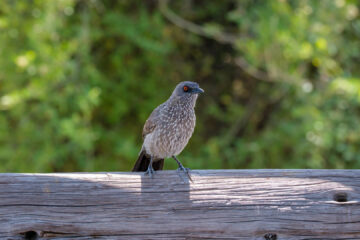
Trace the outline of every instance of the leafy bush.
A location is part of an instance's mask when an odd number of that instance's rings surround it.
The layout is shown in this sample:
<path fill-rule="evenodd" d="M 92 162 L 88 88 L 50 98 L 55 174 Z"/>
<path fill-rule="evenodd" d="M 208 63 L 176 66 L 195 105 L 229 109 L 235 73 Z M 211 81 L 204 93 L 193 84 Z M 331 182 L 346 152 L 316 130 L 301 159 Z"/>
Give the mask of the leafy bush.
<path fill-rule="evenodd" d="M 183 1 L 179 2 L 155 1 L 95 1 L 66 0 L 62 1 L 0 1 L 0 133 L 0 171 L 31 172 L 70 171 L 125 171 L 131 169 L 140 148 L 142 126 L 154 107 L 165 101 L 177 83 L 186 80 L 197 81 L 207 92 L 199 98 L 197 106 L 197 127 L 190 143 L 179 158 L 190 168 L 360 168 L 360 162 L 360 67 L 360 25 L 358 1 L 345 0 L 303 1 Z M 176 163 L 168 159 L 166 169 L 175 168 Z"/>

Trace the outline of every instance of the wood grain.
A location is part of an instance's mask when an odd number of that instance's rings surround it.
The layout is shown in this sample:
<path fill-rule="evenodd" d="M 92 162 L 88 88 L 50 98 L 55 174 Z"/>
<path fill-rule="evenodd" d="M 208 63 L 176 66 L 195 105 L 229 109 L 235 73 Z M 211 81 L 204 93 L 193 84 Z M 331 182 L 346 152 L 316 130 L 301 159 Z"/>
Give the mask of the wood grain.
<path fill-rule="evenodd" d="M 341 239 L 360 239 L 360 170 L 192 170 L 193 182 L 183 181 L 174 170 L 157 172 L 153 180 L 139 173 L 72 173 L 50 174 L 0 174 L 0 239 L 158 239 L 266 239 L 270 240 Z"/>

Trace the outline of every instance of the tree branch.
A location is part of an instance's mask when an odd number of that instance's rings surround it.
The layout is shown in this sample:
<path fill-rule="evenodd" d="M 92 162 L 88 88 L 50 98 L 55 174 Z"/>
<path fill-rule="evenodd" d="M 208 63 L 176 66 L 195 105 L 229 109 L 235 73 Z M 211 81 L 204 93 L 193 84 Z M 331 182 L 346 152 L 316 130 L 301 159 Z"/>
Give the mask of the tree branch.
<path fill-rule="evenodd" d="M 168 4 L 169 0 L 159 0 L 159 9 L 160 11 L 166 19 L 175 25 L 187 31 L 200 36 L 212 39 L 219 42 L 234 45 L 237 41 L 238 43 L 240 36 L 224 32 L 220 32 L 212 33 L 206 30 L 203 26 L 196 24 L 181 17 L 169 9 Z M 272 82 L 278 82 L 282 81 L 293 82 L 300 80 L 304 81 L 307 79 L 298 78 L 291 75 L 286 74 L 282 73 L 281 76 L 277 76 L 275 77 L 271 76 L 266 72 L 260 70 L 252 66 L 247 62 L 245 58 L 239 56 L 234 59 L 233 63 L 239 67 L 244 72 L 254 79 L 259 81 Z"/>
<path fill-rule="evenodd" d="M 219 42 L 223 43 L 234 44 L 237 40 L 238 42 L 238 36 L 223 32 L 217 33 L 211 33 L 207 31 L 206 30 L 203 26 L 198 25 L 179 16 L 169 9 L 168 4 L 168 0 L 159 0 L 159 8 L 161 13 L 171 22 L 175 25 L 179 27 L 197 35 L 213 39 Z"/>
<path fill-rule="evenodd" d="M 212 39 L 219 42 L 233 45 L 239 40 L 239 36 L 238 36 L 224 32 L 213 33 L 209 33 L 204 27 L 187 20 L 179 16 L 169 9 L 168 4 L 168 0 L 159 0 L 159 8 L 164 17 L 172 23 L 177 26 L 187 31 L 200 36 Z M 253 78 L 257 80 L 271 82 L 275 82 L 275 80 L 270 78 L 267 73 L 259 70 L 249 64 L 245 59 L 241 57 L 237 57 L 234 62 L 237 66 L 241 68 L 245 73 L 249 75 Z"/>

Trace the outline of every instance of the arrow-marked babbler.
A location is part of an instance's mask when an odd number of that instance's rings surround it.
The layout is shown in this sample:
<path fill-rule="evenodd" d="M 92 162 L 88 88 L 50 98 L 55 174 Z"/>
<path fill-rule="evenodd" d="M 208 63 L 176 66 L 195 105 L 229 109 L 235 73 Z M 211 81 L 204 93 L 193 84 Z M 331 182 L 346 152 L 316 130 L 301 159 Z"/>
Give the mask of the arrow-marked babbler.
<path fill-rule="evenodd" d="M 152 177 L 155 170 L 161 170 L 163 167 L 164 159 L 172 157 L 177 163 L 179 167 L 177 171 L 184 171 L 190 179 L 189 169 L 183 167 L 181 163 L 176 157 L 184 149 L 192 135 L 195 127 L 196 118 L 194 109 L 198 94 L 204 92 L 196 82 L 185 81 L 178 84 L 167 101 L 155 108 L 145 123 L 142 134 L 143 138 L 143 144 L 137 161 L 132 171 L 144 171 Z"/>

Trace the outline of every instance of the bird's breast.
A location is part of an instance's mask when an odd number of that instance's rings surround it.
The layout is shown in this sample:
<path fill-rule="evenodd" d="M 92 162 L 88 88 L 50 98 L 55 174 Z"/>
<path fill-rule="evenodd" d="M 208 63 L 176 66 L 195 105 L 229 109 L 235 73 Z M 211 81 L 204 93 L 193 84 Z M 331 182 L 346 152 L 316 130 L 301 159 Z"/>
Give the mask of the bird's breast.
<path fill-rule="evenodd" d="M 188 111 L 190 112 L 171 113 L 170 111 L 168 115 L 164 115 L 162 119 L 162 123 L 157 127 L 154 133 L 151 138 L 151 145 L 153 152 L 156 152 L 157 157 L 161 158 L 165 158 L 170 157 L 174 155 L 178 155 L 184 148 L 187 144 L 193 133 L 195 126 L 196 118 L 194 112 Z"/>

